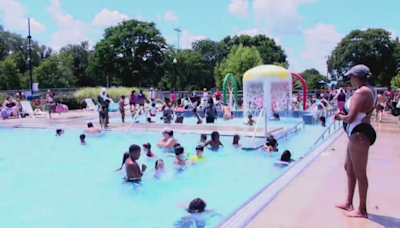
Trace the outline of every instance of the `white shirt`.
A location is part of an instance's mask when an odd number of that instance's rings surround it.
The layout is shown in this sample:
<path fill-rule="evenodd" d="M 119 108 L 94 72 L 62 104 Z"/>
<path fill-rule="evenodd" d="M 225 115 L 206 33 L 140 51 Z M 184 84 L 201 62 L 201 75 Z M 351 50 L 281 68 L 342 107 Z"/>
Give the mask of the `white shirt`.
<path fill-rule="evenodd" d="M 150 114 L 155 115 L 156 113 L 156 107 L 151 107 L 150 110 Z"/>
<path fill-rule="evenodd" d="M 208 100 L 208 92 L 203 92 L 203 100 Z"/>

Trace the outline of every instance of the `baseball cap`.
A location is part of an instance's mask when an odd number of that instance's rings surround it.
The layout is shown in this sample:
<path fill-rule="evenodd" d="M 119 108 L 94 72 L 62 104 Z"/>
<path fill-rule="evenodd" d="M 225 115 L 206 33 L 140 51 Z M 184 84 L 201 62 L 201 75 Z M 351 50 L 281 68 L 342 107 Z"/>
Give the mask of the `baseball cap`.
<path fill-rule="evenodd" d="M 171 133 L 172 131 L 170 128 L 166 127 L 165 127 L 162 132 L 163 133 Z"/>
<path fill-rule="evenodd" d="M 362 64 L 359 64 L 354 66 L 343 75 L 346 76 L 352 76 L 352 75 L 363 78 L 368 77 L 370 75 L 371 75 L 370 69 L 366 66 Z"/>

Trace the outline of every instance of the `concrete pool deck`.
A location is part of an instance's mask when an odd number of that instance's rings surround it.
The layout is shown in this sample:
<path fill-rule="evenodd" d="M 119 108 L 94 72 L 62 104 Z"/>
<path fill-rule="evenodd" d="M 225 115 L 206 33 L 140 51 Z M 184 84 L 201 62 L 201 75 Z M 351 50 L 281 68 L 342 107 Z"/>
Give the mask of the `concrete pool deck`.
<path fill-rule="evenodd" d="M 98 112 L 75 110 L 60 114 L 52 114 L 52 119 L 43 117 L 29 118 L 31 117 L 15 119 L 0 120 L 0 124 L 6 127 L 33 128 L 75 128 L 79 129 L 86 128 L 86 124 L 90 121 L 94 123 L 95 126 L 99 126 L 98 121 Z M 238 134 L 244 136 L 252 136 L 254 132 L 255 126 L 235 126 L 223 125 L 201 124 L 197 125 L 183 124 L 167 124 L 153 123 L 149 124 L 141 123 L 134 123 L 129 130 L 129 132 L 140 131 L 160 131 L 167 126 L 175 132 L 184 133 L 209 134 L 213 131 L 217 131 L 222 135 L 229 135 Z M 126 122 L 122 123 L 121 121 L 115 122 L 110 122 L 108 130 L 117 131 L 125 131 L 129 126 L 131 118 L 127 114 Z M 268 127 L 268 133 L 274 133 L 286 129 L 283 127 Z M 255 136 L 260 137 L 265 136 L 264 127 L 258 127 Z M 110 118 L 120 117 L 120 113 L 110 113 Z"/>
<path fill-rule="evenodd" d="M 346 194 L 346 175 L 343 167 L 348 137 L 343 134 L 322 153 L 267 206 L 246 226 L 250 228 L 348 228 L 400 228 L 400 196 L 399 192 L 400 186 L 400 127 L 394 118 L 387 116 L 383 123 L 374 123 L 378 136 L 377 142 L 372 146 L 370 151 L 368 169 L 369 181 L 368 208 L 370 215 L 370 219 L 354 218 L 348 218 L 343 215 L 343 211 L 334 207 L 335 204 L 344 202 Z M 356 187 L 354 206 L 358 206 L 358 191 Z"/>

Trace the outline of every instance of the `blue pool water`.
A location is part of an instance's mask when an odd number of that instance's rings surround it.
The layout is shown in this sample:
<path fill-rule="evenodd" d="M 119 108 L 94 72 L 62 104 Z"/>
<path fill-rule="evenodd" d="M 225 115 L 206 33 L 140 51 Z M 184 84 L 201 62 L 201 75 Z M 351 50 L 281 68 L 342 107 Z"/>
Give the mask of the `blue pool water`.
<path fill-rule="evenodd" d="M 189 216 L 185 210 L 174 205 L 199 197 L 206 200 L 208 209 L 213 209 L 218 215 L 195 218 L 204 222 L 205 226 L 198 222 L 197 227 L 212 227 L 240 206 L 253 195 L 281 174 L 285 169 L 274 168 L 273 163 L 279 159 L 280 153 L 270 155 L 260 151 L 243 151 L 230 146 L 232 137 L 222 137 L 221 141 L 226 146 L 218 152 L 205 151 L 206 162 L 189 168 L 181 174 L 173 174 L 172 167 L 173 158 L 168 158 L 157 148 L 153 148 L 153 152 L 165 162 L 168 171 L 159 181 L 153 178 L 152 170 L 155 162 L 142 156 L 141 161 L 148 165 L 142 186 L 136 186 L 122 182 L 123 172 L 113 172 L 121 165 L 123 153 L 134 143 L 141 145 L 148 141 L 154 146 L 161 136 L 161 133 L 133 132 L 124 137 L 120 132 L 107 132 L 104 136 L 97 138 L 87 138 L 87 146 L 78 144 L 80 131 L 66 129 L 66 134 L 60 137 L 55 137 L 55 130 L 27 129 L 0 129 L 1 148 L 0 153 L 0 221 L 1 227 L 28 228 L 83 228 L 94 227 L 98 228 L 123 227 L 185 227 L 176 225 L 180 222 L 194 223 L 194 218 Z M 279 141 L 280 152 L 289 148 L 295 160 L 306 152 L 324 129 L 318 126 L 306 126 L 307 131 Z M 199 135 L 189 134 L 176 134 L 176 137 L 186 150 L 193 153 L 199 139 Z M 245 144 L 248 138 L 243 138 L 241 143 Z"/>

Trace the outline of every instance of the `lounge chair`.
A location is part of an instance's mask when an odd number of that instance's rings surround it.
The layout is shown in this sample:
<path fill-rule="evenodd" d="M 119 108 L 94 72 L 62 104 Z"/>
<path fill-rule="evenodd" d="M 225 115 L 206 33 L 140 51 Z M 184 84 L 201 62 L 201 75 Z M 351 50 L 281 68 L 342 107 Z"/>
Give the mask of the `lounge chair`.
<path fill-rule="evenodd" d="M 96 111 L 97 108 L 92 99 L 88 98 L 86 98 L 85 101 L 87 106 L 86 107 L 84 110 L 87 111 Z"/>
<path fill-rule="evenodd" d="M 22 112 L 23 114 L 27 114 L 31 117 L 33 118 L 38 117 L 47 117 L 48 113 L 46 112 L 44 112 L 39 109 L 37 109 L 33 110 L 31 103 L 28 101 L 21 101 L 20 104 L 22 108 Z"/>

